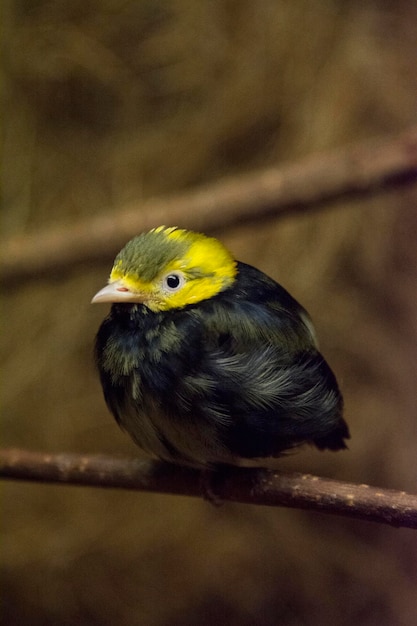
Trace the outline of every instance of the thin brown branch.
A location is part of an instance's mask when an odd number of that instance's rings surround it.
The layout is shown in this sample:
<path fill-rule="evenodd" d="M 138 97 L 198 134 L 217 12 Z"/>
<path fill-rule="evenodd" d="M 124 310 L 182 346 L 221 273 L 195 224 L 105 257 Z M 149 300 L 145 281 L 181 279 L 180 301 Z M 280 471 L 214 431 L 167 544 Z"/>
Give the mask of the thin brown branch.
<path fill-rule="evenodd" d="M 242 468 L 227 467 L 210 475 L 210 493 L 220 500 L 271 506 L 281 506 L 305 509 L 387 524 L 398 527 L 417 528 L 417 496 L 397 491 L 343 482 L 300 473 L 287 473 L 257 468 Z M 161 462 L 70 454 L 47 454 L 14 449 L 0 450 L 0 477 L 28 481 L 124 489 L 201 497 L 207 494 L 207 476 L 198 470 L 176 466 Z"/>
<path fill-rule="evenodd" d="M 299 162 L 217 182 L 186 193 L 168 198 L 146 200 L 110 213 L 94 217 L 72 225 L 63 225 L 59 228 L 14 237 L 2 242 L 0 257 L 0 280 L 10 282 L 71 268 L 77 264 L 111 258 L 132 236 L 159 224 L 175 225 L 205 231 L 212 231 L 239 222 L 259 219 L 292 211 L 311 210 L 342 199 L 366 196 L 388 188 L 395 188 L 417 181 L 417 126 L 396 137 L 371 141 L 323 154 L 315 154 Z"/>

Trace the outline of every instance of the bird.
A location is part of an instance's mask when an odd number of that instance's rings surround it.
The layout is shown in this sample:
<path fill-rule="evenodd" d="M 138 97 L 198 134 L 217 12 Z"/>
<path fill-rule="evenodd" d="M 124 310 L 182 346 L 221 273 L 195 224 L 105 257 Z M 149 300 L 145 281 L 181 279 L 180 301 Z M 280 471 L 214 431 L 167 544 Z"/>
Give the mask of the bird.
<path fill-rule="evenodd" d="M 303 307 L 279 284 L 255 267 L 236 260 L 229 250 L 216 238 L 179 227 L 160 226 L 132 238 L 116 256 L 107 285 L 93 297 L 92 303 L 111 303 L 110 311 L 98 330 L 95 343 L 95 358 L 106 403 L 118 423 L 144 452 L 163 461 L 198 468 L 212 468 L 223 465 L 262 464 L 266 459 L 282 456 L 304 444 L 311 444 L 320 450 L 343 450 L 350 436 L 348 426 L 343 416 L 343 398 L 334 374 L 319 350 L 311 318 Z"/>

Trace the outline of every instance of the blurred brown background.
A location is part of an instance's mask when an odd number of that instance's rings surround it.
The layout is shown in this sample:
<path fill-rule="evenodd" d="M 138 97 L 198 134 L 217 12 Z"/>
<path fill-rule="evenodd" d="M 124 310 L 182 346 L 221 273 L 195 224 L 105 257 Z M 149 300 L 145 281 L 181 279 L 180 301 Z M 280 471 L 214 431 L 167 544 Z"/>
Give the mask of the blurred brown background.
<path fill-rule="evenodd" d="M 417 5 L 413 0 L 347 1 L 222 0 L 48 1 L 7 0 L 2 4 L 4 125 L 2 230 L 4 237 L 82 219 L 106 211 L 117 212 L 127 203 L 174 192 L 230 174 L 286 162 L 317 151 L 404 129 L 417 120 Z M 90 489 L 7 483 L 2 485 L 1 595 L 3 621 L 8 625 L 187 626 L 357 625 L 410 626 L 417 624 L 417 533 L 305 512 L 226 504 L 219 508 L 195 499 Z M 352 438 L 349 452 L 334 454 L 307 450 L 278 462 L 279 467 L 416 492 L 417 476 L 416 362 L 417 352 L 417 193 L 410 188 L 306 215 L 289 217 L 217 233 L 241 260 L 254 264 L 284 284 L 312 312 L 324 352 L 342 383 Z M 140 454 L 106 411 L 92 361 L 92 339 L 107 308 L 89 305 L 91 297 L 105 282 L 113 259 L 107 261 L 7 288 L 2 306 L 2 443 L 31 449 L 133 455 Z"/>

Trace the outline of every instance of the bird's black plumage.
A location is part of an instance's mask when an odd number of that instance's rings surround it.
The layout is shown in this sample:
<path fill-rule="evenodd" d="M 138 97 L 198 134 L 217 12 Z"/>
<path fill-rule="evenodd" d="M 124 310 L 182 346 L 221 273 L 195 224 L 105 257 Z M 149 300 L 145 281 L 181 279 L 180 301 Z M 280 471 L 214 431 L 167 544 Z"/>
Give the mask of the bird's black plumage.
<path fill-rule="evenodd" d="M 186 307 L 154 312 L 141 303 L 115 303 L 100 328 L 96 340 L 96 359 L 107 404 L 119 423 L 144 450 L 166 460 L 199 466 L 236 462 L 241 458 L 258 458 L 276 456 L 303 443 L 315 444 L 318 448 L 336 450 L 346 448 L 344 440 L 350 436 L 342 414 L 343 401 L 334 374 L 318 350 L 307 313 L 285 289 L 253 267 L 238 262 L 236 278 L 231 285 L 216 295 Z"/>

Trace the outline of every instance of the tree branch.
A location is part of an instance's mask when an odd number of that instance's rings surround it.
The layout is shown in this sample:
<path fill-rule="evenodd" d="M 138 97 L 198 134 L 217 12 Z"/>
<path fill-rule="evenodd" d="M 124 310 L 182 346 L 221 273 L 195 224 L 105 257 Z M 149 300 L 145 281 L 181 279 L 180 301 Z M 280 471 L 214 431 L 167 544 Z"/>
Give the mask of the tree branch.
<path fill-rule="evenodd" d="M 62 271 L 78 264 L 111 258 L 134 235 L 160 224 L 174 225 L 205 231 L 211 231 L 235 224 L 290 212 L 311 210 L 342 199 L 367 196 L 388 188 L 394 188 L 417 181 L 417 126 L 395 137 L 371 141 L 323 154 L 315 154 L 299 162 L 216 182 L 186 193 L 168 198 L 146 200 L 117 211 L 58 228 L 13 237 L 2 242 L 0 256 L 0 281 L 11 283 L 38 275 Z"/>
<path fill-rule="evenodd" d="M 311 510 L 382 523 L 398 527 L 417 528 L 417 496 L 397 491 L 343 482 L 300 473 L 289 473 L 257 468 L 246 468 L 224 467 L 221 471 L 209 473 L 210 494 L 221 500 L 272 506 L 281 506 Z M 8 479 L 123 489 L 202 497 L 207 496 L 207 472 L 176 466 L 161 462 L 70 454 L 47 454 L 15 449 L 2 449 L 0 453 L 0 477 Z"/>

